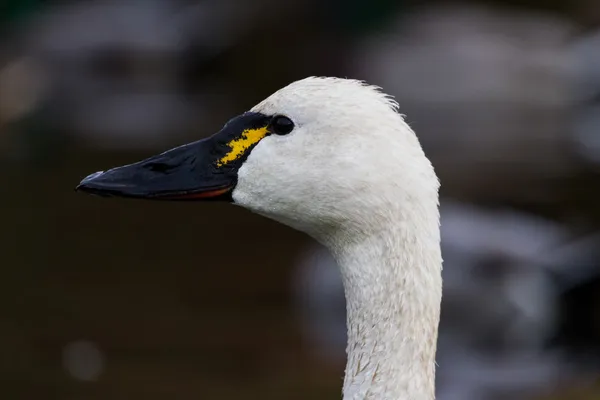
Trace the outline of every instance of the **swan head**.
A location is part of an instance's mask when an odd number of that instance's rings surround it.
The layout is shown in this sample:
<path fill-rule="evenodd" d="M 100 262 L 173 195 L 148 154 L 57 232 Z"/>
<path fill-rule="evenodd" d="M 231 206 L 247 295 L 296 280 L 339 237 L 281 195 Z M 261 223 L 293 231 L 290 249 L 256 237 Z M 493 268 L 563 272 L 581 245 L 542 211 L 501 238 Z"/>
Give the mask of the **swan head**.
<path fill-rule="evenodd" d="M 176 148 L 139 162 L 90 175 L 79 184 L 79 190 L 99 195 L 170 200 L 226 200 L 306 232 L 321 240 L 339 230 L 356 230 L 379 226 L 393 212 L 408 212 L 425 207 L 437 212 L 438 180 L 415 135 L 398 112 L 396 103 L 377 88 L 355 80 L 311 77 L 293 83 L 279 90 L 247 112 L 229 121 L 220 132 L 208 138 Z"/>

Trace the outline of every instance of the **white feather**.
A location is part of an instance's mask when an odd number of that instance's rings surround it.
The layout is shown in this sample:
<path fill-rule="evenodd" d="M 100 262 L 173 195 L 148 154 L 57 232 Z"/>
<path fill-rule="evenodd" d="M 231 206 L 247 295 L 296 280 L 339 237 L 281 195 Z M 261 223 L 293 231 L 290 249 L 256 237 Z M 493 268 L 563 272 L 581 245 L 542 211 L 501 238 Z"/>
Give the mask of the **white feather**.
<path fill-rule="evenodd" d="M 343 392 L 345 400 L 363 399 L 390 400 L 429 400 L 434 399 L 435 356 L 442 287 L 438 195 L 439 182 L 431 164 L 424 154 L 416 136 L 398 112 L 398 104 L 379 89 L 354 80 L 311 77 L 291 84 L 275 93 L 251 110 L 269 115 L 284 114 L 293 120 L 297 127 L 286 136 L 269 135 L 255 147 L 240 170 L 233 198 L 237 204 L 307 233 L 328 247 L 340 266 L 346 296 L 348 315 L 348 359 Z"/>

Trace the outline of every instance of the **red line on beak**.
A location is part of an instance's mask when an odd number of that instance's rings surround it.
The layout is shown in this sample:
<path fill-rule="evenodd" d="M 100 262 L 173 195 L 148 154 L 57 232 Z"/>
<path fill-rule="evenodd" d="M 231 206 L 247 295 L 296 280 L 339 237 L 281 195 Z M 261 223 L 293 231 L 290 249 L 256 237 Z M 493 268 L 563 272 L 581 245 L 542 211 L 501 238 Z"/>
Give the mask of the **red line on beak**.
<path fill-rule="evenodd" d="M 226 188 L 218 189 L 195 193 L 185 194 L 182 195 L 166 196 L 162 198 L 169 199 L 199 199 L 215 197 L 226 193 L 232 188 L 228 187 Z"/>

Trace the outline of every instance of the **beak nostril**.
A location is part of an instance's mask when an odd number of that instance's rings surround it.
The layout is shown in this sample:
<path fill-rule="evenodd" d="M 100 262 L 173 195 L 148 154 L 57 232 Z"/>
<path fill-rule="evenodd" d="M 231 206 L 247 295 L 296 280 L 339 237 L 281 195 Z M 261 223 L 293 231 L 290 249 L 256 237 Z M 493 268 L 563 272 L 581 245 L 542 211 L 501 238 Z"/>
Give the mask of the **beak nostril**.
<path fill-rule="evenodd" d="M 153 172 L 165 173 L 173 169 L 176 166 L 165 163 L 159 162 L 152 162 L 147 164 L 146 165 L 145 163 L 144 168 L 149 170 Z"/>

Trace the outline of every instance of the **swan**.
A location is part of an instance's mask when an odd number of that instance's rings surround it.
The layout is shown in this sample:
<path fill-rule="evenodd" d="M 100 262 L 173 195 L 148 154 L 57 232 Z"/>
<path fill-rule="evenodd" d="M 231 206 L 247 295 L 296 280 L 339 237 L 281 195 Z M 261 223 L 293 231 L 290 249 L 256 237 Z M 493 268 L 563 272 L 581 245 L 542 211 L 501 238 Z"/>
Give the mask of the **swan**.
<path fill-rule="evenodd" d="M 379 88 L 357 80 L 327 77 L 310 77 L 289 84 L 244 113 L 232 119 L 217 133 L 211 137 L 178 147 L 136 163 L 91 174 L 79 183 L 77 190 L 98 195 L 163 200 L 222 200 L 231 202 L 308 234 L 327 247 L 340 267 L 346 300 L 348 338 L 343 400 L 431 400 L 435 398 L 435 357 L 442 291 L 438 179 L 415 134 L 398 111 L 398 103 Z"/>

